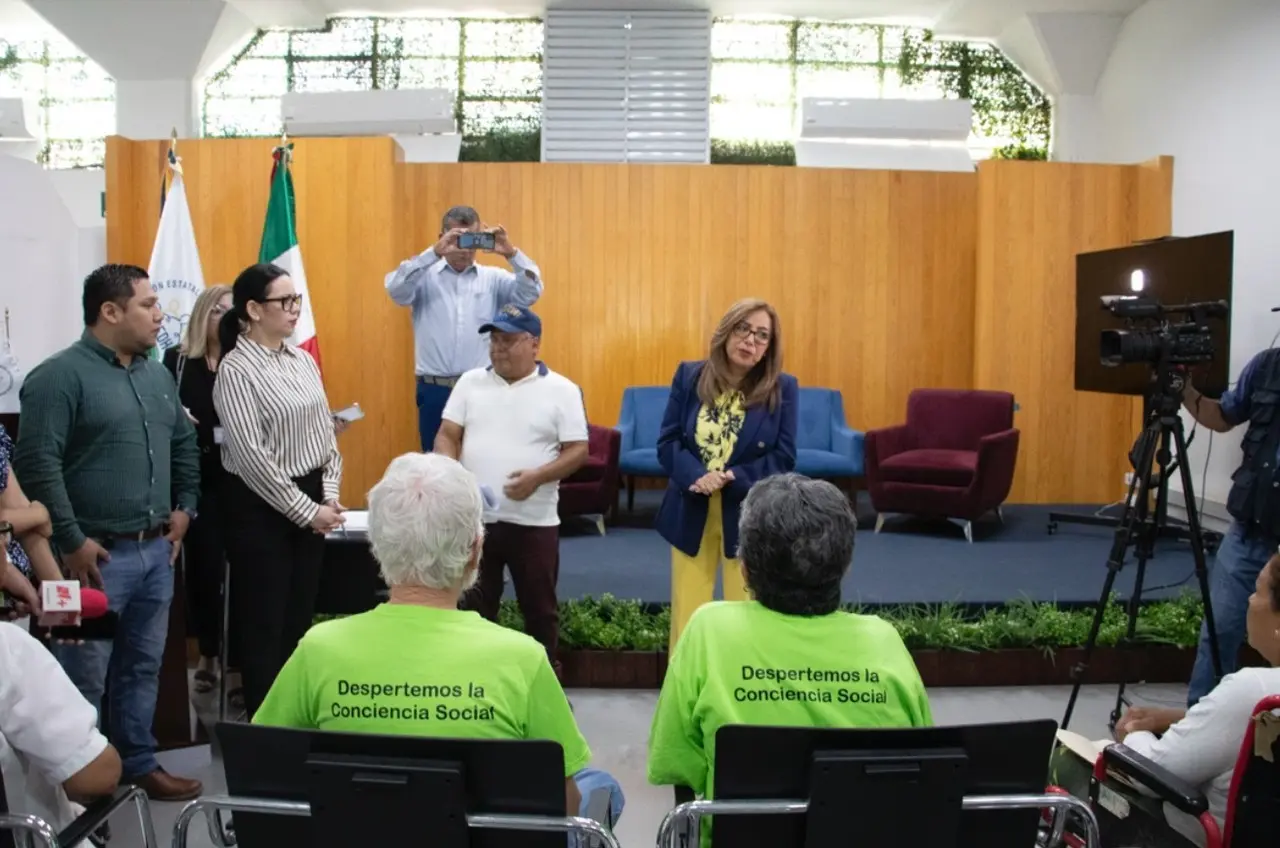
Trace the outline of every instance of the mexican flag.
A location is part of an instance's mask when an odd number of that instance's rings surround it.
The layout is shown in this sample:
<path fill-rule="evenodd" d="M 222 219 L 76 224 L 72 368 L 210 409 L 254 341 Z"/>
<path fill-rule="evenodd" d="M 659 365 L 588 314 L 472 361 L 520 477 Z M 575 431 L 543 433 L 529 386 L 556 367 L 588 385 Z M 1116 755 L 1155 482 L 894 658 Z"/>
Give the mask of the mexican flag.
<path fill-rule="evenodd" d="M 308 293 L 307 283 L 296 231 L 296 201 L 290 168 L 293 147 L 291 143 L 274 148 L 270 194 L 258 262 L 271 263 L 284 269 L 293 280 L 296 290 L 303 298 L 300 315 L 290 342 L 309 353 L 319 366 L 321 362 L 313 310 Z"/>
<path fill-rule="evenodd" d="M 157 295 L 163 315 L 161 328 L 156 345 L 151 352 L 153 358 L 160 359 L 165 351 L 180 344 L 185 334 L 196 299 L 206 289 L 191 215 L 185 191 L 182 166 L 172 147 L 168 154 L 167 170 L 171 183 L 166 187 L 162 177 L 161 214 L 148 270 L 153 289 Z"/>

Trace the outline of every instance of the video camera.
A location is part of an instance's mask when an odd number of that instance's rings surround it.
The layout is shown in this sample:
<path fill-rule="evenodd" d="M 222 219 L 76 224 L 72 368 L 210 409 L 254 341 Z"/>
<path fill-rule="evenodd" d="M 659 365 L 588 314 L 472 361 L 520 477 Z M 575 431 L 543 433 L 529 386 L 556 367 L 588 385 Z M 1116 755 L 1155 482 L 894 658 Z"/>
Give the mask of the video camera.
<path fill-rule="evenodd" d="M 1104 365 L 1113 367 L 1131 363 L 1148 363 L 1152 365 L 1195 365 L 1212 362 L 1215 352 L 1211 330 L 1207 322 L 1212 319 L 1225 320 L 1229 315 L 1229 306 L 1226 300 L 1200 302 L 1167 307 L 1151 297 L 1115 295 L 1101 297 L 1102 308 L 1125 321 L 1131 328 L 1126 330 L 1104 329 L 1101 333 L 1101 360 Z M 1181 317 L 1186 320 L 1174 321 L 1171 317 Z"/>

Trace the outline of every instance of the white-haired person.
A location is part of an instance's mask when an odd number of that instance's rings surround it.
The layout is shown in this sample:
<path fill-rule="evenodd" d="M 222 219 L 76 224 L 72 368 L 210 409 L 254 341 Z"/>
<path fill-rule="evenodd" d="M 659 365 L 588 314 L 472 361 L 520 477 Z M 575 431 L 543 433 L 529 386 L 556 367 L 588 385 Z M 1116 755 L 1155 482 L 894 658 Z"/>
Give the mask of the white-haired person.
<path fill-rule="evenodd" d="M 475 582 L 484 539 L 483 498 L 477 478 L 456 461 L 443 455 L 410 453 L 396 458 L 368 495 L 368 530 L 371 547 L 390 591 L 389 600 L 371 611 L 316 625 L 302 638 L 252 719 L 254 724 L 333 731 L 492 739 L 543 739 L 558 742 L 564 751 L 566 810 L 586 815 L 607 796 L 609 825 L 620 816 L 624 799 L 615 780 L 604 772 L 586 768 L 592 756 L 542 645 L 529 636 L 486 620 L 474 611 L 458 610 L 459 597 Z"/>

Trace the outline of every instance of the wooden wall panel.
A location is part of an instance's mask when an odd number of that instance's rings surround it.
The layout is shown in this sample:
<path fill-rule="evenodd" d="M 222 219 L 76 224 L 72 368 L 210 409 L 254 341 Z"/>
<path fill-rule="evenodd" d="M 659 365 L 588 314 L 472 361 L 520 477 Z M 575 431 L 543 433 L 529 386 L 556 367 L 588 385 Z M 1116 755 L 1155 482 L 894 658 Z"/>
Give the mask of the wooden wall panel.
<path fill-rule="evenodd" d="M 1117 500 L 1122 492 L 1128 452 L 1139 430 L 1141 402 L 1132 398 L 1074 391 L 1075 254 L 1126 245 L 1136 239 L 1168 232 L 1169 222 L 1160 212 L 1171 204 L 1159 167 L 1096 165 L 988 161 L 979 165 L 974 380 L 977 388 L 997 388 L 1015 392 L 1021 407 L 1016 420 L 1022 434 L 1018 470 L 1010 501 L 1050 503 L 1103 503 Z"/>
<path fill-rule="evenodd" d="M 804 383 L 841 389 L 850 421 L 859 428 L 883 426 L 901 420 L 909 389 L 920 386 L 969 386 L 971 379 L 976 180 L 969 174 L 813 170 L 769 167 L 641 166 L 534 164 L 406 165 L 409 231 L 402 249 L 407 257 L 435 241 L 442 211 L 459 202 L 475 206 L 489 224 L 504 224 L 517 244 L 541 265 L 546 289 L 537 309 L 544 322 L 544 359 L 584 387 L 592 420 L 615 424 L 625 386 L 668 383 L 679 360 L 705 356 L 710 333 L 724 310 L 740 297 L 759 296 L 774 303 L 782 317 L 785 367 Z"/>
<path fill-rule="evenodd" d="M 547 289 L 537 308 L 545 323 L 544 359 L 583 386 L 592 421 L 613 424 L 626 385 L 667 384 L 678 360 L 702 357 L 715 320 L 738 297 L 759 296 L 774 302 L 782 316 L 786 368 L 806 384 L 841 389 L 851 425 L 864 430 L 902 421 L 907 394 L 915 387 L 992 387 L 1014 391 L 1022 407 L 1017 420 L 1024 434 L 1014 501 L 1095 503 L 1117 498 L 1126 450 L 1136 431 L 1133 402 L 1073 391 L 1074 254 L 1168 231 L 1172 165 L 1167 159 L 1132 167 L 989 161 L 975 175 L 732 166 L 513 164 L 402 164 L 390 139 L 300 139 L 294 152 L 300 238 L 319 326 L 329 398 L 335 407 L 359 400 L 369 417 L 341 438 L 347 465 L 343 499 L 355 507 L 394 455 L 417 448 L 410 314 L 386 298 L 382 278 L 403 259 L 434 243 L 444 209 L 461 202 L 477 207 L 489 224 L 502 224 L 543 270 Z M 272 140 L 216 140 L 180 142 L 207 281 L 227 281 L 256 258 L 267 194 Z M 167 143 L 108 140 L 107 249 L 112 260 L 147 264 L 159 211 L 159 180 Z"/>
<path fill-rule="evenodd" d="M 362 506 L 367 492 L 396 454 L 416 447 L 416 413 L 412 389 L 413 372 L 409 326 L 381 290 L 382 275 L 398 261 L 397 147 L 390 138 L 296 140 L 293 170 L 297 203 L 298 233 L 317 325 L 327 392 L 334 409 L 360 401 L 368 417 L 341 437 L 346 465 L 342 496 L 347 505 Z M 206 283 L 230 283 L 243 268 L 257 261 L 269 188 L 273 141 L 268 139 L 181 140 L 179 148 Z M 160 177 L 169 142 L 137 142 L 111 137 L 107 157 L 107 219 L 108 255 L 111 261 L 148 265 L 160 208 Z"/>

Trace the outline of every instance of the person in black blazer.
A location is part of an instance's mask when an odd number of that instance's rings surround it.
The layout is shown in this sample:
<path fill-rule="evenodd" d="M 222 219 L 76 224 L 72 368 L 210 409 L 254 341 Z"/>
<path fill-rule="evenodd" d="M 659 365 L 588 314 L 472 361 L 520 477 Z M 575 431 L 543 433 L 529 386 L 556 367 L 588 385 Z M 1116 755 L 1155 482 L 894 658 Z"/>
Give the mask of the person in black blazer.
<path fill-rule="evenodd" d="M 220 459 L 221 427 L 211 398 L 221 352 L 218 336 L 218 326 L 222 316 L 231 306 L 231 287 L 226 285 L 215 285 L 205 289 L 197 299 L 180 346 L 166 350 L 163 361 L 178 383 L 180 400 L 196 427 L 199 447 L 201 488 L 198 513 L 184 540 L 185 583 L 189 633 L 197 638 L 201 658 L 195 675 L 195 692 L 205 694 L 214 689 L 223 670 L 219 668 L 223 627 L 223 588 L 225 572 L 224 533 L 220 494 L 225 475 Z"/>
<path fill-rule="evenodd" d="M 725 600 L 746 600 L 747 593 L 737 558 L 739 508 L 752 484 L 765 477 L 795 470 L 798 381 L 782 371 L 781 327 L 776 311 L 762 299 L 745 299 L 733 305 L 720 321 L 711 339 L 707 360 L 681 363 L 674 376 L 658 440 L 658 458 L 670 479 L 655 523 L 660 533 L 672 546 L 672 592 L 670 652 L 695 609 L 712 600 L 717 573 L 723 560 L 723 584 Z"/>

